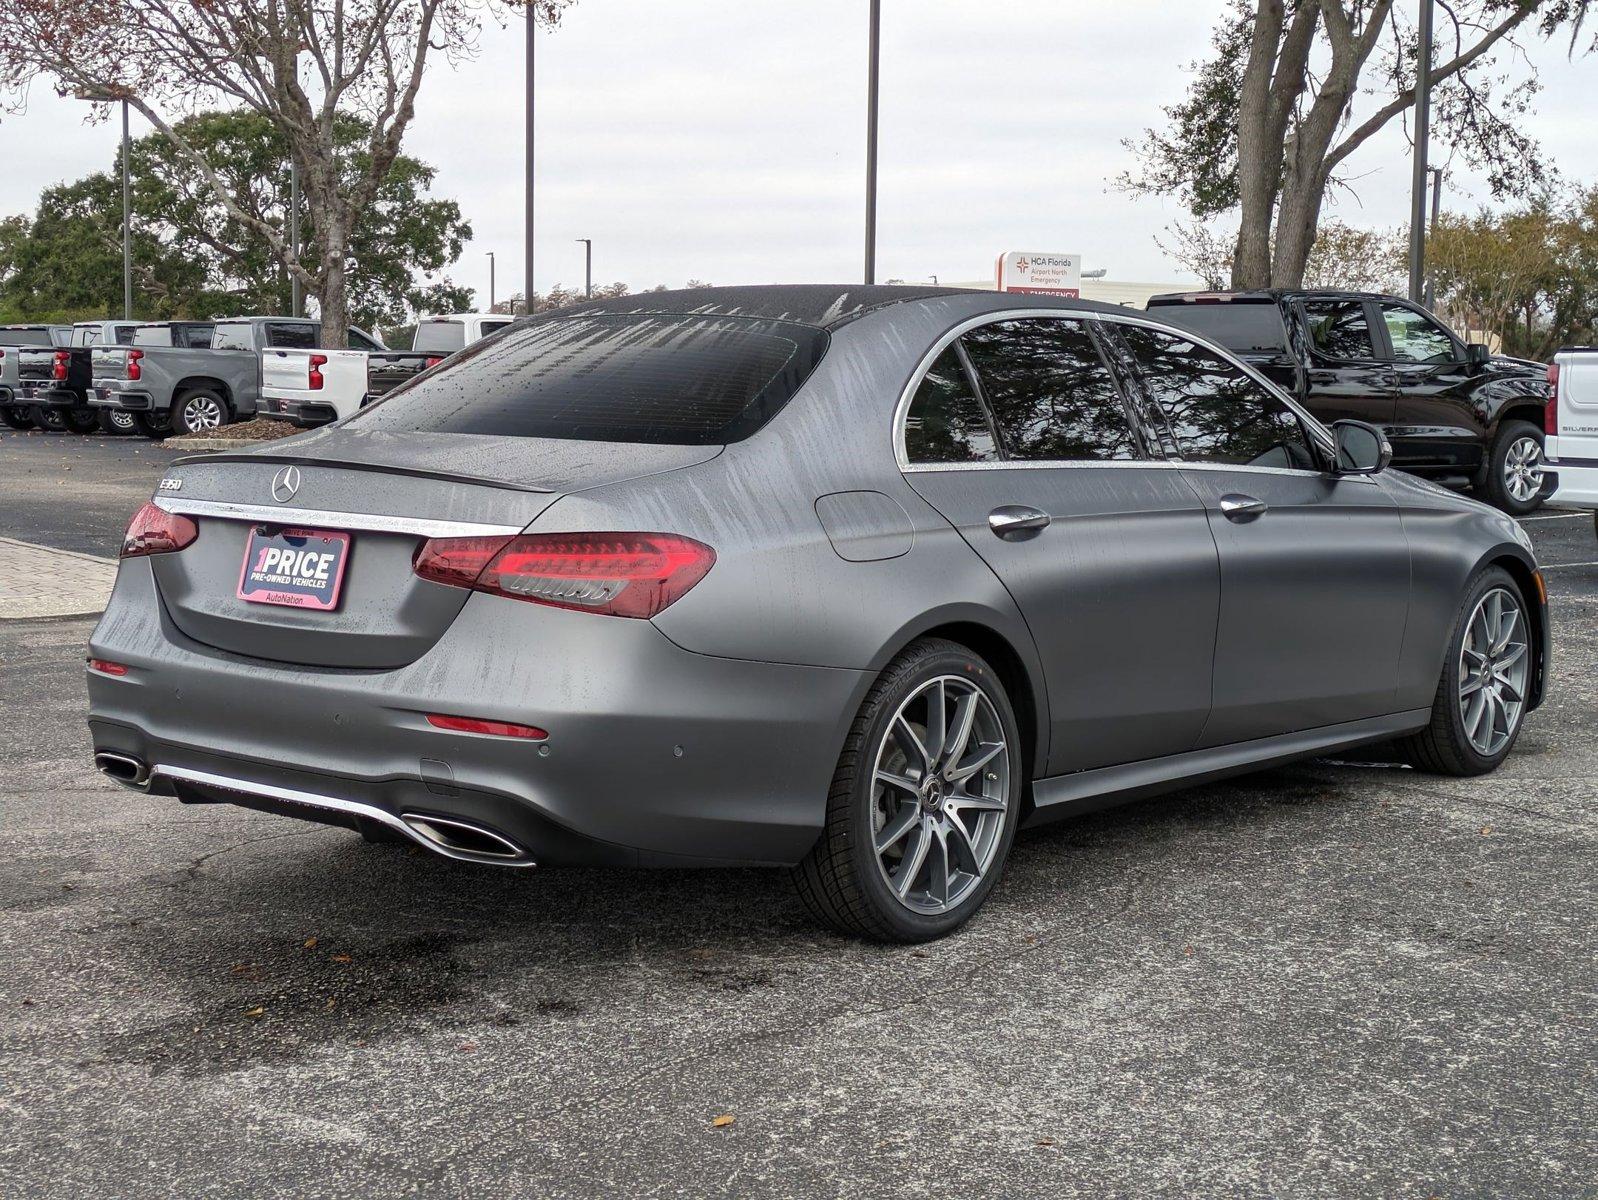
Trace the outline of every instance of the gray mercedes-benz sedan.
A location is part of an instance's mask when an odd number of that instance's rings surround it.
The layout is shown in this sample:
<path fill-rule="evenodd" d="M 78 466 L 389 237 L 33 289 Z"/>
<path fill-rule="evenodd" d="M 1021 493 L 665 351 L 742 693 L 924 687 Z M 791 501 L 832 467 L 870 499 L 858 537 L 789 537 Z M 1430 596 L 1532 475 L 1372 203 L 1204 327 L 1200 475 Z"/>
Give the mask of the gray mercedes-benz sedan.
<path fill-rule="evenodd" d="M 90 722 L 98 768 L 119 782 L 188 803 L 230 802 L 415 843 L 443 857 L 488 864 L 788 865 L 813 913 L 842 930 L 883 939 L 926 940 L 967 920 L 997 882 L 1018 826 L 1297 758 L 1394 739 L 1421 769 L 1471 775 L 1497 767 L 1541 698 L 1549 651 L 1545 593 L 1526 535 L 1497 510 L 1385 468 L 1390 451 L 1371 425 L 1321 425 L 1226 350 L 1131 311 L 1073 301 L 927 288 L 818 286 L 671 291 L 589 304 L 515 323 L 337 425 L 248 451 L 178 460 L 129 527 L 114 595 L 89 647 Z"/>

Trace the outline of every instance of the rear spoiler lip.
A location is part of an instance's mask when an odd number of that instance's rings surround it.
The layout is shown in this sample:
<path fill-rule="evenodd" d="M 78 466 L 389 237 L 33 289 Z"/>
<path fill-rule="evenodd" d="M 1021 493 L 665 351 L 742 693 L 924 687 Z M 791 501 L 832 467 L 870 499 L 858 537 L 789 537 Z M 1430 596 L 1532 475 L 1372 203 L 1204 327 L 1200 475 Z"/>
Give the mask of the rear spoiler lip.
<path fill-rule="evenodd" d="M 340 459 L 263 453 L 258 454 L 221 452 L 187 455 L 174 460 L 170 467 L 195 463 L 240 462 L 254 463 L 275 462 L 282 464 L 361 471 L 494 488 L 522 493 L 546 495 L 555 494 L 552 489 L 476 476 L 420 468 L 392 466 Z"/>

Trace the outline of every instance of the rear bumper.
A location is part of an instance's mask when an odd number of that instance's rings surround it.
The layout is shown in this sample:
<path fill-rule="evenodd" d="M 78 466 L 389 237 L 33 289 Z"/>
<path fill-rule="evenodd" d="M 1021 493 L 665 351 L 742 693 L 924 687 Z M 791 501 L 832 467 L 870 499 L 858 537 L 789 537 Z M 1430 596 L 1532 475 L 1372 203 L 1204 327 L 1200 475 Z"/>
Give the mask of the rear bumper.
<path fill-rule="evenodd" d="M 124 561 L 110 605 L 90 644 L 90 654 L 129 666 L 121 678 L 89 672 L 90 724 L 95 750 L 232 781 L 220 789 L 175 779 L 171 790 L 181 798 L 251 803 L 278 789 L 357 802 L 396 816 L 417 811 L 466 820 L 510 838 L 540 864 L 605 863 L 648 865 L 787 864 L 802 859 L 818 834 L 844 733 L 869 682 L 866 673 L 715 658 L 684 651 L 648 622 L 564 611 L 475 594 L 431 651 L 407 667 L 381 671 L 304 668 L 233 655 L 195 643 L 177 630 L 161 606 L 148 558 Z M 442 731 L 426 723 L 429 711 L 534 724 L 550 732 L 543 743 Z M 324 819 L 291 807 L 274 810 Z"/>
<path fill-rule="evenodd" d="M 1549 459 L 1546 463 L 1547 469 L 1557 475 L 1557 485 L 1549 499 L 1551 504 L 1598 509 L 1598 459 L 1587 460 L 1573 459 Z"/>
<path fill-rule="evenodd" d="M 83 404 L 83 399 L 75 392 L 57 387 L 53 384 L 47 384 L 22 382 L 7 403 L 14 405 L 57 407 L 73 407 Z"/>
<path fill-rule="evenodd" d="M 258 403 L 257 415 L 264 418 L 286 421 L 300 428 L 310 428 L 326 424 L 338 419 L 337 409 L 329 403 L 278 395 L 263 395 Z"/>
<path fill-rule="evenodd" d="M 151 411 L 154 407 L 153 395 L 148 391 L 126 387 L 123 381 L 109 380 L 96 380 L 88 395 L 89 404 L 97 406 L 121 409 L 127 411 Z"/>

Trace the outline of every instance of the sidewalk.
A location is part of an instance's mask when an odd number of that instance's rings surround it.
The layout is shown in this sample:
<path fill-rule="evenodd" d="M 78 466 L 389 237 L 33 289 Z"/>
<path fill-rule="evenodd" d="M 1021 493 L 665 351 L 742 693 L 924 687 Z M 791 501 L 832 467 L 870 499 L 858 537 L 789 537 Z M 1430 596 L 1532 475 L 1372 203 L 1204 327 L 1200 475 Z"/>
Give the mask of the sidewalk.
<path fill-rule="evenodd" d="M 0 537 L 0 620 L 95 614 L 105 609 L 116 574 L 116 561 Z"/>

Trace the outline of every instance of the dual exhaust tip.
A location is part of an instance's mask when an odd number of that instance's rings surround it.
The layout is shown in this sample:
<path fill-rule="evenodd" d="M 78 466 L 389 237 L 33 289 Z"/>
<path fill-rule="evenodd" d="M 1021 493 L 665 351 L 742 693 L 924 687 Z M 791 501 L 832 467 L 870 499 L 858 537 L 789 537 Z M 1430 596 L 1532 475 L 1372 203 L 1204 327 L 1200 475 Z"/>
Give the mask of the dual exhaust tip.
<path fill-rule="evenodd" d="M 403 811 L 397 816 L 376 807 L 344 801 L 315 805 L 310 797 L 300 794 L 296 801 L 347 813 L 357 811 L 363 816 L 404 833 L 413 841 L 444 857 L 460 860 L 518 865 L 533 865 L 532 855 L 516 842 L 484 826 L 458 818 Z M 135 756 L 117 752 L 97 751 L 94 755 L 95 768 L 113 781 L 137 791 L 148 792 L 156 772 L 147 762 Z M 248 786 L 236 785 L 236 790 L 254 794 Z"/>

